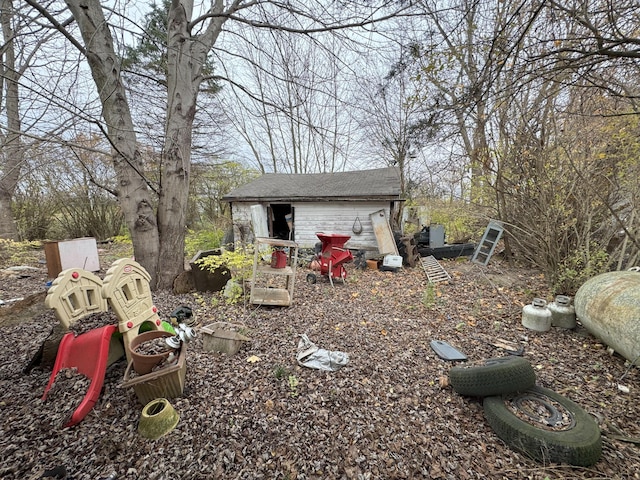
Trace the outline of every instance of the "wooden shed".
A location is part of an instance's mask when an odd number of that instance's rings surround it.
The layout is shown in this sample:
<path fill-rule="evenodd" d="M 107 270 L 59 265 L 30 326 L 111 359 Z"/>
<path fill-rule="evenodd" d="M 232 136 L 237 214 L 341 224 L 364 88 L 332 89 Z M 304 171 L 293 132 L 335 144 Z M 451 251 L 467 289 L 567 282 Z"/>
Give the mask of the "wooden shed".
<path fill-rule="evenodd" d="M 373 225 L 382 219 L 392 228 L 399 217 L 402 205 L 400 173 L 396 167 L 378 169 L 343 172 L 311 174 L 291 174 L 273 173 L 265 174 L 256 180 L 230 192 L 223 199 L 231 204 L 231 208 L 235 242 L 252 242 L 255 237 L 270 237 L 296 241 L 301 248 L 312 248 L 319 242 L 316 232 L 351 235 L 345 247 L 378 252 L 378 243 Z"/>

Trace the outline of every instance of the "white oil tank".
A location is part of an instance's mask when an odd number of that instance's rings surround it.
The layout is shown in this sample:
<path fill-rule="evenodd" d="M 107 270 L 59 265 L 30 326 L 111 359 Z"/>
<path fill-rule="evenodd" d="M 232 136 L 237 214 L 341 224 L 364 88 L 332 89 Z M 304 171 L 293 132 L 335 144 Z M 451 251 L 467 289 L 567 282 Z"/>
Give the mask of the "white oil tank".
<path fill-rule="evenodd" d="M 640 272 L 634 271 L 618 271 L 600 274 L 586 281 L 579 289 L 574 298 L 574 304 L 577 318 L 587 330 L 629 361 L 636 362 L 640 356 Z"/>

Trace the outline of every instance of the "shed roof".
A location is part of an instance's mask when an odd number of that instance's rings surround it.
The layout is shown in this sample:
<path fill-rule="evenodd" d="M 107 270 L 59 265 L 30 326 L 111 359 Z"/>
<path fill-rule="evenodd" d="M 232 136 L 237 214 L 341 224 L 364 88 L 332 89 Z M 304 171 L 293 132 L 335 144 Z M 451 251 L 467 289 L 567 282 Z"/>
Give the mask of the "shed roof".
<path fill-rule="evenodd" d="M 299 174 L 268 173 L 251 182 L 232 191 L 222 198 L 227 202 L 242 201 L 314 200 L 321 199 L 329 200 L 348 199 L 399 199 L 401 192 L 401 185 L 399 169 L 393 167 L 368 170 L 329 173 Z"/>

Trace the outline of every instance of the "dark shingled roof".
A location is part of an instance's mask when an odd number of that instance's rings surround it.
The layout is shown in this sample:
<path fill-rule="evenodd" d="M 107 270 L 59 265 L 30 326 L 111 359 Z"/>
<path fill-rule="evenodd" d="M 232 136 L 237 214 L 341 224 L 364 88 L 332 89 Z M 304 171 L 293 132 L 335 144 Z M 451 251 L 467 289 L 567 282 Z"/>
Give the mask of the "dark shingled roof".
<path fill-rule="evenodd" d="M 331 199 L 351 199 L 355 198 L 370 199 L 399 199 L 401 192 L 400 172 L 396 167 L 368 170 L 312 174 L 294 174 L 272 173 L 265 174 L 254 181 L 232 191 L 223 197 L 223 201 L 261 201 Z"/>

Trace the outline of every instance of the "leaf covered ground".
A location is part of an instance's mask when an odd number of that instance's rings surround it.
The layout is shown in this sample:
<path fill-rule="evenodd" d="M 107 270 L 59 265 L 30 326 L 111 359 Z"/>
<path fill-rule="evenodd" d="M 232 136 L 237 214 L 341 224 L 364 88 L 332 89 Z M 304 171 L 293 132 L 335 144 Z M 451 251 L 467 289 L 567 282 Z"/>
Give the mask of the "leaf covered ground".
<path fill-rule="evenodd" d="M 333 286 L 322 276 L 314 286 L 306 282 L 306 264 L 298 268 L 293 305 L 289 308 L 225 304 L 218 293 L 153 294 L 162 318 L 180 305 L 191 306 L 197 319 L 196 330 L 216 321 L 242 324 L 242 333 L 251 338 L 235 356 L 204 351 L 202 334 L 188 345 L 186 379 L 183 396 L 169 400 L 181 417 L 174 429 L 156 441 L 145 439 L 136 430 L 143 407 L 132 389 L 121 388 L 127 362 L 120 360 L 107 369 L 104 387 L 96 405 L 81 423 L 68 429 L 59 427 L 63 413 L 41 398 L 52 368 L 37 365 L 28 374 L 23 371 L 53 327 L 56 319 L 37 305 L 26 315 L 1 315 L 3 361 L 0 368 L 0 479 L 41 478 L 44 471 L 63 466 L 69 479 L 99 479 L 115 473 L 117 479 L 481 479 L 640 479 L 639 417 L 640 373 L 579 325 L 575 330 L 553 329 L 539 334 L 521 326 L 522 307 L 538 296 L 552 301 L 543 278 L 536 272 L 509 267 L 496 258 L 485 268 L 463 259 L 439 261 L 451 276 L 451 281 L 430 285 L 421 266 L 394 272 L 357 269 L 350 263 L 346 283 Z M 581 405 L 598 420 L 603 438 L 603 457 L 589 468 L 535 461 L 508 448 L 485 421 L 481 399 L 458 395 L 448 383 L 448 370 L 455 364 L 439 358 L 430 347 L 431 340 L 444 340 L 476 361 L 509 354 L 495 345 L 497 339 L 524 347 L 524 357 L 535 367 L 537 384 L 554 390 Z M 323 349 L 348 353 L 349 363 L 337 372 L 327 372 L 299 366 L 296 361 L 297 346 L 302 333 Z M 43 264 L 32 270 L 3 273 L 0 298 L 7 299 L 44 291 L 47 278 Z"/>

